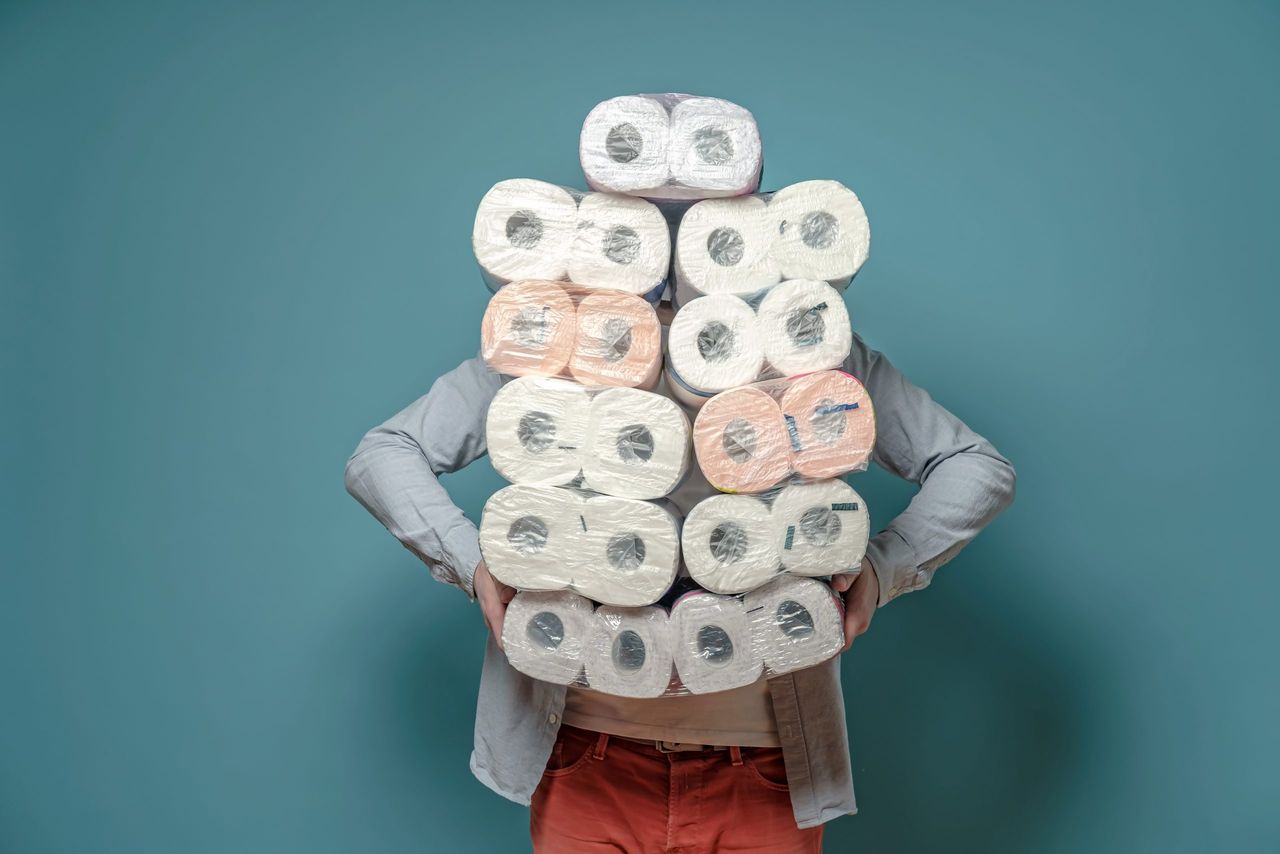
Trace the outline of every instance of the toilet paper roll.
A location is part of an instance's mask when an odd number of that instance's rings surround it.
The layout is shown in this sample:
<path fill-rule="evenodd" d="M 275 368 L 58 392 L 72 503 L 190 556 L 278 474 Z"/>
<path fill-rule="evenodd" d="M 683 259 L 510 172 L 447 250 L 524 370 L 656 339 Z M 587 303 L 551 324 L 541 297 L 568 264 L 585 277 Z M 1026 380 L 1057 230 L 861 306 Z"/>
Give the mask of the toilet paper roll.
<path fill-rule="evenodd" d="M 506 609 L 502 632 L 503 647 L 509 662 L 514 668 L 533 678 L 558 684 L 569 684 L 577 680 L 582 668 L 592 624 L 593 609 L 591 603 L 581 596 L 565 591 L 553 592 L 519 592 Z"/>
<path fill-rule="evenodd" d="M 826 584 L 813 579 L 782 576 L 769 584 L 746 595 L 744 605 L 746 611 L 751 618 L 755 645 L 772 674 L 779 675 L 815 665 L 832 657 L 842 649 L 844 641 L 843 622 L 843 605 Z"/>
<path fill-rule="evenodd" d="M 844 572 L 858 573 L 867 547 L 869 532 L 869 518 L 865 504 L 856 491 L 841 479 L 787 485 L 773 501 L 771 512 L 775 543 L 780 543 L 781 564 L 789 573 L 806 576 L 827 576 Z"/>
<path fill-rule="evenodd" d="M 576 381 L 589 385 L 651 388 L 657 383 L 662 363 L 661 327 L 652 305 L 638 297 L 620 292 L 602 291 L 586 295 L 577 306 L 577 334 L 568 363 L 568 372 Z"/>
<path fill-rule="evenodd" d="M 703 694 L 726 690 L 750 684 L 758 679 L 762 671 L 762 661 L 753 637 L 751 622 L 741 599 L 693 591 L 675 602 L 670 617 L 675 665 L 682 684 L 693 694 Z"/>
<path fill-rule="evenodd" d="M 763 350 L 755 313 L 747 303 L 738 297 L 725 294 L 716 294 L 699 298 L 682 306 L 675 316 L 669 329 L 667 373 L 668 384 L 673 394 L 690 406 L 699 407 L 716 393 L 755 381 L 763 366 Z"/>
<path fill-rule="evenodd" d="M 588 408 L 591 402 L 590 394 L 581 386 L 566 380 L 542 377 L 522 377 L 507 383 L 491 401 L 486 420 L 486 441 L 493 466 L 502 477 L 514 483 L 545 485 L 563 485 L 575 480 L 581 469 Z"/>
<path fill-rule="evenodd" d="M 571 555 L 573 586 L 577 592 L 597 602 L 611 605 L 629 607 L 648 605 L 658 601 L 672 585 L 678 571 L 680 554 L 679 531 L 676 520 L 666 508 L 641 500 L 602 495 L 589 498 L 581 509 L 585 527 Z"/>
<path fill-rule="evenodd" d="M 849 316 L 841 295 L 824 281 L 808 280 L 791 280 L 775 286 L 766 293 L 757 311 L 765 359 L 778 373 L 788 376 L 839 367 L 848 356 L 853 341 Z"/>
<path fill-rule="evenodd" d="M 512 179 L 496 183 L 481 200 L 474 222 L 472 239 L 475 256 L 492 288 L 519 279 L 561 280 L 566 277 L 570 249 L 578 230 L 577 200 L 565 188 L 532 179 Z"/>
<path fill-rule="evenodd" d="M 490 573 L 500 581 L 510 586 L 527 590 L 556 590 L 568 588 L 572 582 L 571 557 L 579 543 L 583 502 L 574 491 L 552 487 L 513 485 L 501 489 L 489 498 L 483 510 L 479 535 L 480 549 Z"/>
<path fill-rule="evenodd" d="M 664 105 L 647 96 L 623 96 L 607 100 L 596 105 L 588 115 L 581 129 L 579 151 L 581 165 L 588 184 L 594 190 L 645 195 L 645 191 L 655 191 L 667 183 L 670 173 L 668 162 L 668 145 L 670 117 Z"/>
<path fill-rule="evenodd" d="M 670 263 L 670 237 L 666 222 L 658 208 L 645 200 L 616 194 L 590 193 L 583 198 L 578 209 L 578 228 L 569 250 L 567 269 L 571 280 L 586 287 L 609 288 L 643 296 L 656 302 L 665 286 Z"/>
<path fill-rule="evenodd" d="M 866 389 L 852 376 L 841 371 L 830 370 L 802 376 L 790 384 L 781 399 L 782 419 L 791 442 L 791 466 L 797 474 L 813 479 L 836 478 L 846 472 L 864 470 L 876 444 L 876 415 Z"/>
<path fill-rule="evenodd" d="M 576 310 L 570 297 L 561 286 L 553 282 L 535 281 L 512 282 L 500 290 L 490 299 L 482 321 L 481 348 L 482 359 L 496 372 L 513 376 L 552 376 L 562 372 L 575 352 Z"/>
<path fill-rule="evenodd" d="M 758 388 L 748 386 L 723 392 L 710 399 L 698 412 L 693 431 L 694 448 L 700 470 L 712 485 L 724 492 L 757 493 L 773 487 L 791 472 L 791 454 L 789 440 L 779 405 L 770 395 Z"/>
<path fill-rule="evenodd" d="M 854 377 L 841 371 L 823 371 L 796 379 L 782 396 L 780 404 L 792 447 L 792 464 L 795 472 L 807 478 L 818 479 L 837 477 L 847 472 L 865 469 L 875 444 L 875 421 L 871 400 L 861 383 Z"/>
<path fill-rule="evenodd" d="M 870 229 L 866 214 L 860 201 L 852 191 L 836 181 L 806 181 L 783 188 L 770 199 L 769 208 L 777 236 L 773 249 L 784 279 L 824 280 L 838 288 L 844 288 L 867 260 L 870 242 Z"/>
<path fill-rule="evenodd" d="M 747 297 L 780 281 L 780 271 L 771 251 L 774 237 L 773 227 L 765 202 L 756 196 L 728 199 L 712 199 L 694 204 L 680 222 L 676 240 L 675 271 L 677 298 L 682 305 L 703 294 L 726 293 Z"/>
<path fill-rule="evenodd" d="M 654 393 L 628 388 L 612 388 L 599 393 L 591 401 L 586 430 L 587 442 L 583 462 L 584 483 L 588 489 L 605 494 L 631 498 L 651 499 L 665 496 L 675 488 L 687 470 L 689 458 L 690 428 L 688 419 L 675 403 Z"/>
<path fill-rule="evenodd" d="M 675 104 L 671 110 L 670 129 L 670 167 L 672 182 L 679 188 L 688 188 L 684 193 L 671 196 L 699 198 L 740 195 L 753 192 L 758 188 L 762 163 L 762 151 L 759 130 L 752 114 L 741 106 L 716 98 L 690 97 Z"/>
<path fill-rule="evenodd" d="M 758 498 L 742 495 L 717 495 L 697 504 L 685 519 L 681 537 L 685 565 L 691 577 L 708 590 L 725 594 L 745 592 L 769 581 L 781 571 L 780 543 L 775 537 L 769 508 Z"/>
<path fill-rule="evenodd" d="M 671 681 L 673 662 L 671 633 L 666 611 L 659 607 L 621 608 L 606 605 L 597 608 L 593 618 L 585 654 L 585 674 L 591 688 L 608 694 L 627 697 L 655 697 L 663 694 Z"/>

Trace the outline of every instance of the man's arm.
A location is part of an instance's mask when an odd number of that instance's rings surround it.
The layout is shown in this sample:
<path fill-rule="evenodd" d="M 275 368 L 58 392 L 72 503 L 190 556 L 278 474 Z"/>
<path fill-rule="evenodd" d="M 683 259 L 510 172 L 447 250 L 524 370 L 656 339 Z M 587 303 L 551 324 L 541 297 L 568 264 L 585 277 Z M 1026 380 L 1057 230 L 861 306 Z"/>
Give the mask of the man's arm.
<path fill-rule="evenodd" d="M 477 529 L 456 506 L 438 480 L 438 475 L 459 470 L 486 453 L 485 424 L 488 406 L 501 386 L 501 378 L 475 357 L 437 379 L 427 394 L 364 436 L 346 466 L 345 481 L 347 490 L 399 540 L 429 566 L 434 577 L 475 596 L 474 575 L 481 559 Z"/>
<path fill-rule="evenodd" d="M 876 413 L 877 439 L 873 459 L 886 470 L 921 486 L 907 508 L 870 542 L 866 555 L 879 583 L 879 606 L 899 595 L 928 586 L 936 570 L 950 560 L 1014 500 L 1016 474 L 1012 465 L 991 444 L 931 398 L 927 392 L 909 382 L 881 353 L 871 349 L 855 334 L 854 348 L 846 369 L 866 385 Z"/>

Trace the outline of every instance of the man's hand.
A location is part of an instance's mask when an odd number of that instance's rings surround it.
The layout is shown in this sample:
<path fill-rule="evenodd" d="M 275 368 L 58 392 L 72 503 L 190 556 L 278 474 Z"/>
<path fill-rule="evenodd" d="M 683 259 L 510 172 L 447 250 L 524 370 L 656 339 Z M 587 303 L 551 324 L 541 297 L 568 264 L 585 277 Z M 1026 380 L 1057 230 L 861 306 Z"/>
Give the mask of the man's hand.
<path fill-rule="evenodd" d="M 846 607 L 844 622 L 845 643 L 842 652 L 847 651 L 852 645 L 855 638 L 867 630 L 874 615 L 878 603 L 879 591 L 878 580 L 869 560 L 864 557 L 859 575 L 853 576 L 847 574 L 837 575 L 832 578 L 832 588 L 843 595 Z"/>
<path fill-rule="evenodd" d="M 474 590 L 485 621 L 499 647 L 502 648 L 502 632 L 506 609 L 516 592 L 514 589 L 498 581 L 490 574 L 483 559 L 476 569 L 474 576 Z"/>

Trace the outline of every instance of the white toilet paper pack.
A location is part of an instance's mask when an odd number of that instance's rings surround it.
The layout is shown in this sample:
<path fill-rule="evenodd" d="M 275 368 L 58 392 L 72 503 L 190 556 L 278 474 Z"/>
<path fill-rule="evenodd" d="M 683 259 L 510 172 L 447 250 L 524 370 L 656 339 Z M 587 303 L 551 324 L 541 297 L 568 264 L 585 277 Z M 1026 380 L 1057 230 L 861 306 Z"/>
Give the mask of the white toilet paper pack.
<path fill-rule="evenodd" d="M 612 388 L 598 392 L 593 398 L 587 415 L 586 436 L 586 451 L 583 457 L 584 485 L 590 490 L 616 496 L 647 499 L 663 497 L 675 489 L 689 466 L 690 428 L 688 418 L 672 400 L 657 394 L 629 388 Z"/>
<path fill-rule="evenodd" d="M 724 293 L 748 298 L 781 280 L 781 271 L 772 251 L 775 232 L 764 200 L 752 195 L 737 198 L 710 200 L 693 205 L 680 221 L 677 234 L 674 267 L 675 294 L 680 305 L 702 295 Z"/>
<path fill-rule="evenodd" d="M 763 344 L 754 310 L 741 298 L 727 294 L 715 294 L 697 299 L 681 307 L 674 317 L 668 333 L 666 371 L 667 385 L 673 395 L 691 407 L 699 407 L 716 393 L 756 381 L 764 365 Z"/>
<path fill-rule="evenodd" d="M 586 193 L 531 179 L 510 179 L 494 185 L 483 197 L 477 209 L 472 235 L 473 251 L 488 286 L 495 291 L 511 281 L 530 279 L 553 281 L 572 279 L 579 287 L 621 290 L 656 302 L 665 289 L 670 257 L 670 232 L 663 214 L 651 202 L 619 194 Z"/>
<path fill-rule="evenodd" d="M 597 190 L 668 201 L 735 196 L 754 192 L 758 188 L 763 161 L 759 130 L 751 113 L 742 107 L 721 99 L 671 93 L 615 97 L 595 105 L 584 121 L 579 140 L 580 161 L 589 186 Z"/>
<path fill-rule="evenodd" d="M 676 302 L 679 306 L 704 293 L 727 292 L 749 295 L 760 277 L 775 273 L 779 280 L 799 279 L 823 281 L 842 291 L 870 257 L 870 227 L 864 207 L 854 192 L 837 181 L 806 181 L 769 193 L 723 201 L 703 201 L 693 204 L 680 218 L 675 242 Z"/>
<path fill-rule="evenodd" d="M 844 613 L 843 603 L 827 585 L 813 579 L 782 576 L 765 586 L 745 595 L 744 608 L 751 621 L 754 643 L 759 650 L 765 665 L 772 675 L 779 675 L 815 665 L 832 657 L 842 649 L 844 641 L 843 619 Z"/>
<path fill-rule="evenodd" d="M 673 655 L 681 684 L 691 693 L 702 694 L 726 690 L 750 684 L 758 679 L 762 672 L 762 652 L 753 636 L 752 623 L 741 598 L 694 592 L 681 597 L 672 608 L 670 619 L 673 635 Z"/>
<path fill-rule="evenodd" d="M 633 697 L 658 697 L 666 692 L 672 680 L 673 668 L 672 638 L 667 612 L 659 607 L 625 608 L 604 605 L 597 608 L 594 615 L 584 657 L 586 682 L 591 689 L 618 696 Z"/>
<path fill-rule="evenodd" d="M 502 635 L 504 651 L 511 665 L 521 672 L 538 680 L 567 685 L 580 678 L 592 624 L 593 606 L 587 599 L 569 592 L 520 592 L 509 603 L 504 617 Z"/>
<path fill-rule="evenodd" d="M 649 605 L 659 600 L 670 588 L 678 572 L 681 552 L 678 523 L 670 511 L 660 505 L 641 500 L 595 494 L 587 499 L 581 510 L 584 530 L 575 535 L 569 554 L 573 586 L 576 591 L 598 603 L 627 607 Z"/>
<path fill-rule="evenodd" d="M 765 360 L 772 371 L 784 377 L 840 367 L 849 354 L 852 344 L 852 330 L 849 316 L 841 294 L 824 281 L 793 279 L 770 288 L 759 302 L 757 310 L 758 326 L 762 339 Z"/>
<path fill-rule="evenodd" d="M 865 555 L 869 534 L 869 518 L 866 506 L 859 494 L 843 480 L 832 479 L 805 483 L 788 484 L 773 499 L 771 510 L 772 538 L 778 545 L 781 563 L 788 573 L 804 576 L 828 576 L 840 573 L 858 573 Z"/>
<path fill-rule="evenodd" d="M 579 541 L 585 503 L 579 494 L 571 490 L 543 486 L 511 485 L 500 490 L 490 497 L 483 509 L 479 535 L 480 550 L 490 573 L 499 581 L 522 590 L 542 591 L 568 589 L 573 582 L 571 559 L 575 543 Z"/>
<path fill-rule="evenodd" d="M 500 475 L 512 483 L 539 485 L 565 485 L 575 480 L 581 471 L 586 435 L 587 421 L 585 415 L 591 403 L 591 396 L 586 388 L 570 381 L 543 377 L 522 377 L 507 383 L 496 395 L 490 405 L 486 419 L 486 441 L 493 466 Z"/>
<path fill-rule="evenodd" d="M 741 593 L 767 583 L 782 570 L 780 547 L 770 509 L 760 498 L 748 495 L 716 495 L 698 503 L 686 517 L 681 536 L 685 564 L 690 576 L 704 588 L 719 593 Z"/>

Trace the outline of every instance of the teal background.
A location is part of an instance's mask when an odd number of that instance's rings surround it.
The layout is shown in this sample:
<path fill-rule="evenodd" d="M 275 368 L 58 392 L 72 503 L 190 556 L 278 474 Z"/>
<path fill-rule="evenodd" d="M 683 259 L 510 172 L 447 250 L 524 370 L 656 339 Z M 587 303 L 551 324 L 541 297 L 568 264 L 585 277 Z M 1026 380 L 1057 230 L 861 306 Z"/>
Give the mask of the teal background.
<path fill-rule="evenodd" d="M 522 175 L 577 185 L 576 129 L 593 103 L 620 92 L 678 90 L 725 96 L 752 108 L 765 134 L 768 185 L 829 176 L 857 189 L 874 223 L 874 254 L 847 296 L 859 331 L 1016 461 L 1018 503 L 924 592 L 892 603 L 843 661 L 861 815 L 829 825 L 828 851 L 1275 851 L 1280 845 L 1275 532 L 1277 199 L 1280 194 L 1280 12 L 1274 3 L 912 3 L 552 4 L 6 2 L 0 8 L 0 332 L 3 342 L 3 566 L 0 591 L 0 850 L 11 852 L 524 851 L 527 813 L 483 789 L 466 770 L 484 632 L 477 608 L 438 583 L 342 491 L 342 464 L 363 432 L 424 391 L 433 377 L 474 352 L 485 295 L 467 245 L 475 203 L 495 180 Z M 909 499 L 907 486 L 878 470 L 855 478 L 882 524 Z M 486 461 L 446 481 L 472 518 L 498 481 Z"/>

